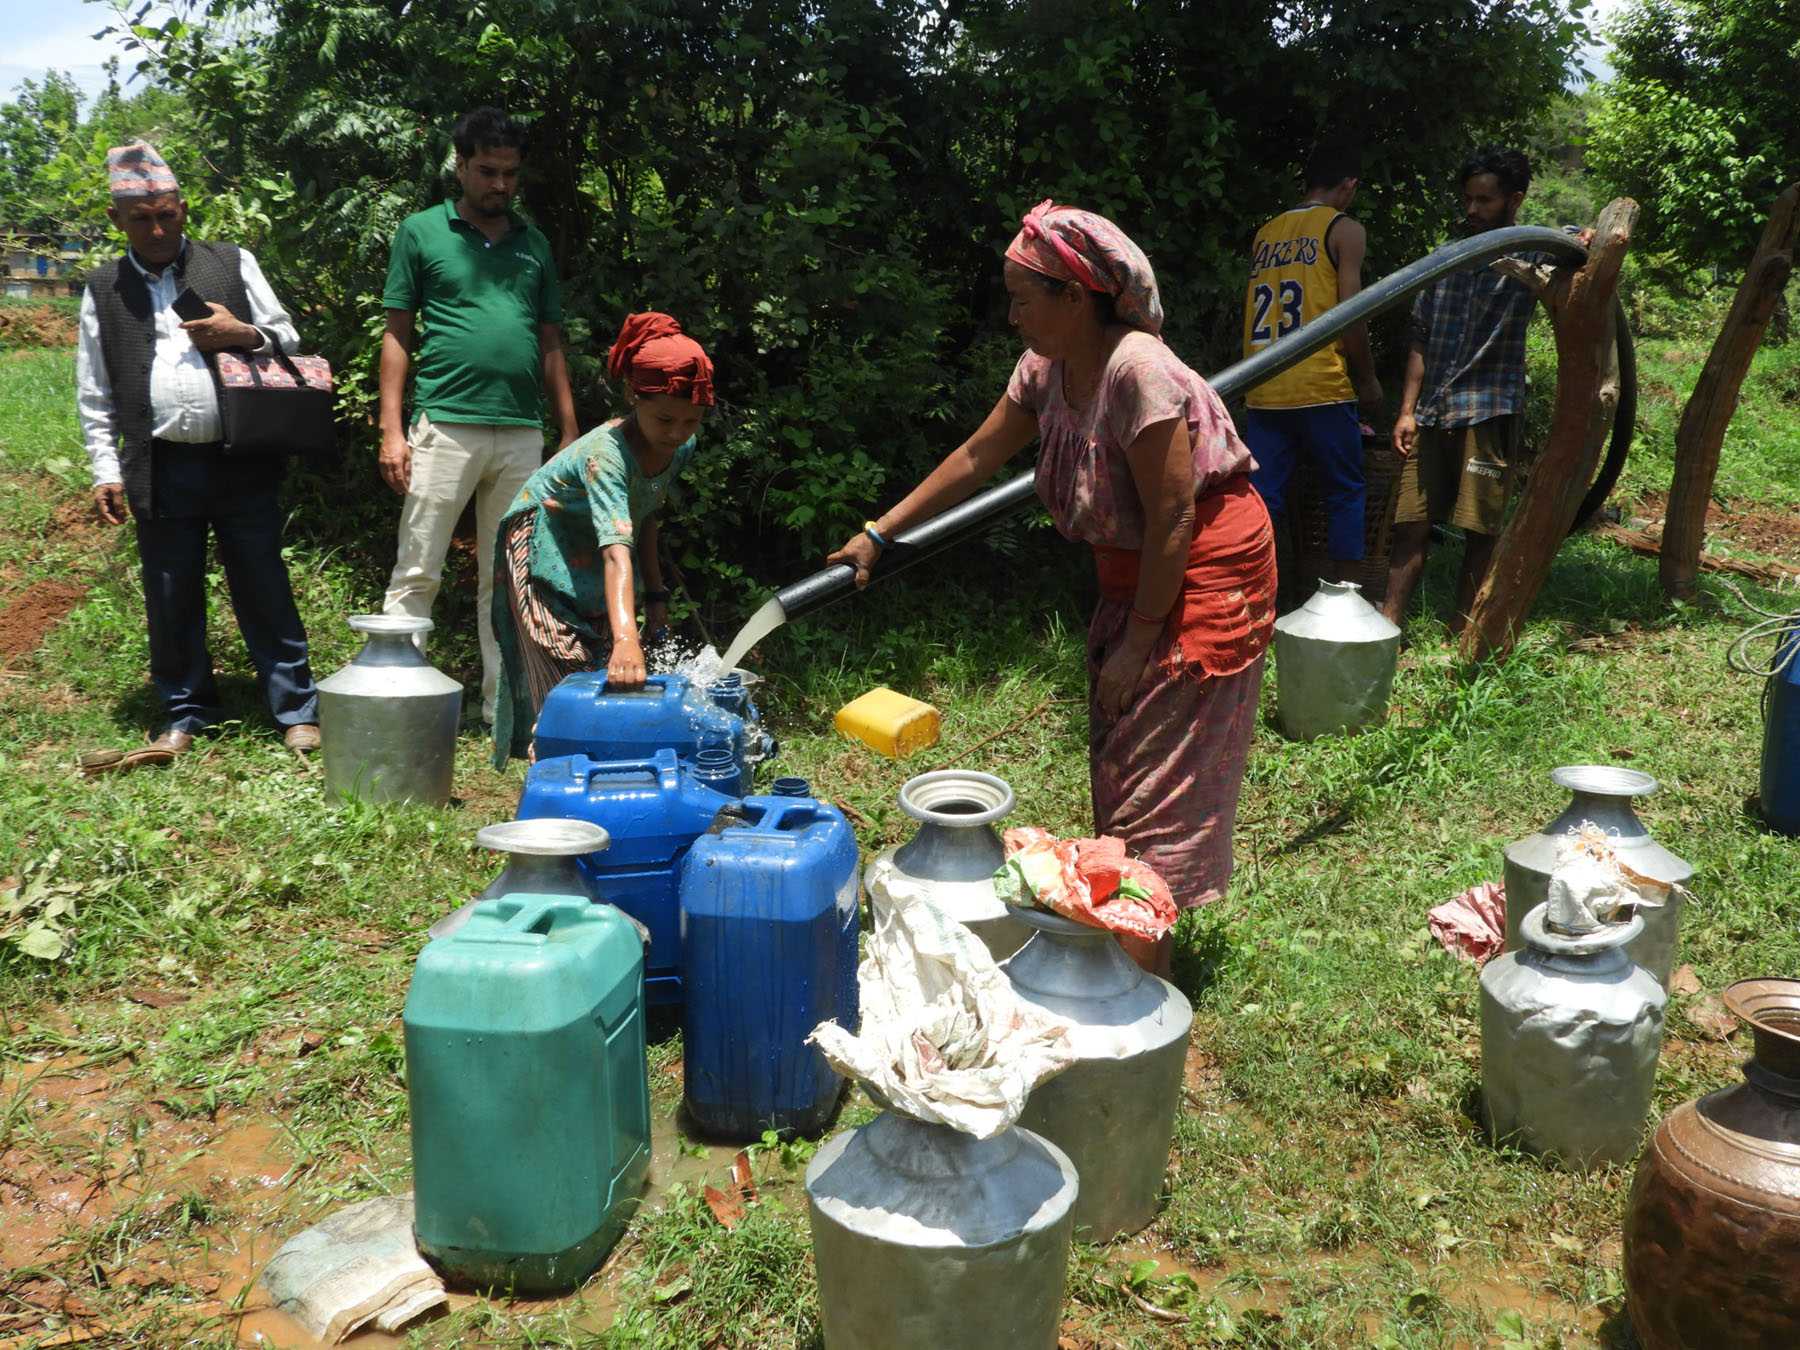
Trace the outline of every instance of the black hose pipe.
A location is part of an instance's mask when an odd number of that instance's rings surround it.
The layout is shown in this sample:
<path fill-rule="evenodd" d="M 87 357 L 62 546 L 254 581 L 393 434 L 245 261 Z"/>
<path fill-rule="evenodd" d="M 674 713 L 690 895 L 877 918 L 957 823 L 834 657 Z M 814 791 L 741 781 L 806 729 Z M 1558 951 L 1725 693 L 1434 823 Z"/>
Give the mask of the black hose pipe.
<path fill-rule="evenodd" d="M 1545 252 L 1571 264 L 1585 262 L 1588 250 L 1573 236 L 1563 231 L 1534 226 L 1513 226 L 1480 234 L 1439 249 L 1392 274 L 1252 356 L 1207 379 L 1223 399 L 1261 384 L 1327 345 L 1355 324 L 1395 307 L 1444 276 L 1520 252 Z M 1000 517 L 1027 504 L 1035 496 L 1033 475 L 1026 472 L 988 489 L 899 534 L 883 552 L 871 579 L 889 576 L 987 528 Z M 1620 360 L 1621 392 L 1607 456 L 1578 513 L 1574 528 L 1579 528 L 1601 507 L 1617 480 L 1629 448 L 1636 410 L 1636 363 L 1624 305 L 1615 299 L 1615 322 Z M 775 597 L 789 621 L 853 592 L 854 568 L 837 563 L 778 591 Z"/>

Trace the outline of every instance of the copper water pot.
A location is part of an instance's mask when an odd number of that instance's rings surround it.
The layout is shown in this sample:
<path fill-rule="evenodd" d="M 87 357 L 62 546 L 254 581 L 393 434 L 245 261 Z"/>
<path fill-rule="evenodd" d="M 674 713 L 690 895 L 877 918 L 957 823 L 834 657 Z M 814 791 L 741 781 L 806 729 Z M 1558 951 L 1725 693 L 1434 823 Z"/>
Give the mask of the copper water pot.
<path fill-rule="evenodd" d="M 1754 1030 L 1754 1056 L 1744 1067 L 1745 1082 L 1681 1106 L 1664 1119 L 1639 1161 L 1624 1224 L 1624 1261 L 1630 1319 L 1645 1350 L 1788 1350 L 1800 1345 L 1800 980 L 1769 978 L 1738 981 L 1724 992 L 1726 1007 Z"/>

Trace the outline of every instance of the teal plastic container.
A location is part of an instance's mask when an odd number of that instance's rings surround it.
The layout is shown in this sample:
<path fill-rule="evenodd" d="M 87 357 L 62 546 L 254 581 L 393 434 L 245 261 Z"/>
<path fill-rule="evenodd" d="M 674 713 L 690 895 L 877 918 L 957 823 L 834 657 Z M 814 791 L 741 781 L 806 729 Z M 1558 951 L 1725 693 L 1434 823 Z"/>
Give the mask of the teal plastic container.
<path fill-rule="evenodd" d="M 419 957 L 403 1014 L 415 1188 L 415 1232 L 420 1251 L 451 1280 L 476 1287 L 545 1292 L 574 1288 L 600 1264 L 620 1236 L 647 1177 L 651 1149 L 641 942 L 630 922 L 613 906 L 570 897 L 521 894 L 482 902 L 456 933 L 429 943 Z"/>

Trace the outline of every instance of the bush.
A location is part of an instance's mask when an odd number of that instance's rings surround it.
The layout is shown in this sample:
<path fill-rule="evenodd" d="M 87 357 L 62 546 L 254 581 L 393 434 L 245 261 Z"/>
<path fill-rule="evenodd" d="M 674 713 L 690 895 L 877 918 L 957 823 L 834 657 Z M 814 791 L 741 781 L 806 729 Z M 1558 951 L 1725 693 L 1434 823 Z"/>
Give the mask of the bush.
<path fill-rule="evenodd" d="M 967 434 L 999 395 L 1018 348 L 1006 332 L 998 255 L 1023 211 L 1047 195 L 1114 215 L 1158 264 L 1172 346 L 1203 372 L 1235 359 L 1245 243 L 1258 222 L 1295 200 L 1298 162 L 1324 132 L 1365 138 L 1372 273 L 1389 271 L 1434 245 L 1451 214 L 1453 166 L 1475 140 L 1512 131 L 1555 93 L 1580 30 L 1550 1 L 1455 9 L 1419 0 L 1366 0 L 1311 10 L 1256 4 L 1226 24 L 1190 0 L 1112 1 L 1093 7 L 987 0 L 947 7 L 929 0 L 754 0 L 695 7 L 654 0 L 496 0 L 471 29 L 467 5 L 444 0 L 375 7 L 332 0 L 207 0 L 160 24 L 134 28 L 152 69 L 208 123 L 215 195 L 209 227 L 238 226 L 340 374 L 356 484 L 372 484 L 374 361 L 387 243 L 400 218 L 447 193 L 448 125 L 470 105 L 498 101 L 534 127 L 522 204 L 548 235 L 565 282 L 578 404 L 586 426 L 616 409 L 598 378 L 598 354 L 627 310 L 672 311 L 715 355 L 722 403 L 667 532 L 691 588 L 741 601 L 746 580 L 775 580 L 809 566 Z M 1457 70 L 1454 113 L 1417 76 L 1421 68 Z M 232 21 L 254 10 L 253 35 L 238 43 Z"/>

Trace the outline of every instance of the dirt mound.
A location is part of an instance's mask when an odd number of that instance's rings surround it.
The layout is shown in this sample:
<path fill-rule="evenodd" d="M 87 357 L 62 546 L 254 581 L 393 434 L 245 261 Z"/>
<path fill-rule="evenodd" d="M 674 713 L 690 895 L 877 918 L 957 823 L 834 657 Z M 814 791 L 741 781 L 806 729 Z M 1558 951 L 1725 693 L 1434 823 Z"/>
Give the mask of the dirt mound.
<path fill-rule="evenodd" d="M 9 303 L 0 305 L 0 347 L 68 347 L 76 344 L 78 333 L 77 315 L 47 304 Z"/>
<path fill-rule="evenodd" d="M 1737 511 L 1722 507 L 1715 500 L 1709 504 L 1706 517 L 1707 538 L 1720 537 L 1742 548 L 1764 555 L 1790 561 L 1800 561 L 1800 514 L 1762 510 Z M 1667 513 L 1667 494 L 1660 491 L 1645 493 L 1639 504 L 1639 512 L 1659 526 Z"/>
<path fill-rule="evenodd" d="M 0 668 L 37 649 L 50 629 L 73 609 L 86 594 L 86 587 L 63 580 L 49 579 L 35 582 L 0 609 Z"/>

